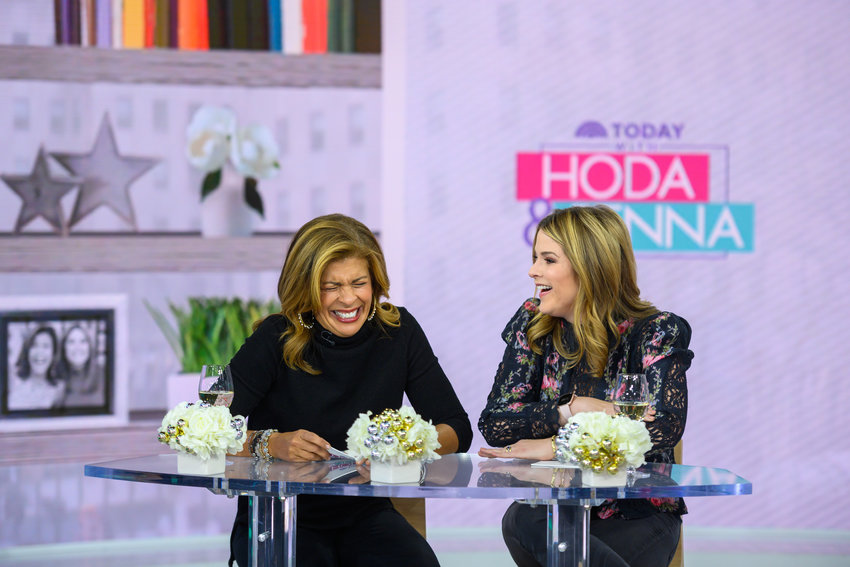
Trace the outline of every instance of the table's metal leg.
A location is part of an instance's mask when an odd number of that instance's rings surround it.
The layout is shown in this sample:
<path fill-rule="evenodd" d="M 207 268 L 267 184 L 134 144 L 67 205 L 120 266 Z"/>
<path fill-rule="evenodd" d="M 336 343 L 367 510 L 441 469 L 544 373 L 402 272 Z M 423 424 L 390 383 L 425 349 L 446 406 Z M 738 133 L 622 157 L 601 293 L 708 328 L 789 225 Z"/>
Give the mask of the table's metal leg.
<path fill-rule="evenodd" d="M 295 567 L 296 563 L 296 531 L 297 509 L 297 498 L 295 494 L 287 495 L 281 497 L 281 505 L 283 510 L 282 519 L 282 536 L 283 540 L 282 544 L 283 565 L 290 567 Z"/>
<path fill-rule="evenodd" d="M 250 540 L 250 566 L 255 567 L 294 567 L 296 563 L 296 550 L 295 546 L 296 538 L 297 502 L 296 495 L 283 495 L 279 499 L 267 496 L 250 496 L 249 500 L 251 513 L 249 534 Z"/>
<path fill-rule="evenodd" d="M 580 560 L 575 565 L 582 567 L 589 567 L 590 551 L 589 547 L 590 543 L 590 520 L 591 504 L 586 503 L 579 507 L 573 507 L 574 518 L 576 523 L 575 535 L 577 536 L 576 543 Z"/>
<path fill-rule="evenodd" d="M 275 567 L 276 563 L 273 537 L 274 531 L 274 498 L 267 496 L 249 496 L 250 514 L 249 534 L 250 542 L 250 566 L 255 567 Z"/>
<path fill-rule="evenodd" d="M 574 505 L 562 504 L 557 501 L 550 501 L 547 506 L 548 515 L 547 528 L 547 567 L 589 567 L 589 523 L 590 505 Z"/>

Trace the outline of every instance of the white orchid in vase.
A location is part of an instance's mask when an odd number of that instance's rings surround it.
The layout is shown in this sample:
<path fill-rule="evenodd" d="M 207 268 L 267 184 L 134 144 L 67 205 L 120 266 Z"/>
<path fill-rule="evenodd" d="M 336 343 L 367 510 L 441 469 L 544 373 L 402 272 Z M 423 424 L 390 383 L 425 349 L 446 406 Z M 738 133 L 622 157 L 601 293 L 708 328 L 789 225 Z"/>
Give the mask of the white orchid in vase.
<path fill-rule="evenodd" d="M 255 123 L 244 127 L 238 127 L 235 113 L 228 108 L 205 105 L 198 109 L 192 118 L 187 128 L 187 157 L 191 165 L 206 173 L 201 186 L 201 201 L 221 185 L 222 171 L 229 160 L 237 172 L 244 176 L 244 200 L 248 206 L 264 217 L 263 201 L 257 188 L 259 179 L 270 179 L 280 171 L 278 146 L 271 132 L 267 127 Z"/>

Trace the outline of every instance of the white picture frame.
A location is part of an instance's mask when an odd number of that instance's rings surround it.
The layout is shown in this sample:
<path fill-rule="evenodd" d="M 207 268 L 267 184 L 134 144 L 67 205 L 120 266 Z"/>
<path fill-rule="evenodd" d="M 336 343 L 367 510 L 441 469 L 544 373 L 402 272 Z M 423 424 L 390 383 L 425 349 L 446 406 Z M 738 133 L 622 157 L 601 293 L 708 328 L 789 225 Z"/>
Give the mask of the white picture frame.
<path fill-rule="evenodd" d="M 0 432 L 15 432 L 124 426 L 128 423 L 129 376 L 127 362 L 128 344 L 127 296 L 123 294 L 78 294 L 74 295 L 22 295 L 0 296 Z"/>

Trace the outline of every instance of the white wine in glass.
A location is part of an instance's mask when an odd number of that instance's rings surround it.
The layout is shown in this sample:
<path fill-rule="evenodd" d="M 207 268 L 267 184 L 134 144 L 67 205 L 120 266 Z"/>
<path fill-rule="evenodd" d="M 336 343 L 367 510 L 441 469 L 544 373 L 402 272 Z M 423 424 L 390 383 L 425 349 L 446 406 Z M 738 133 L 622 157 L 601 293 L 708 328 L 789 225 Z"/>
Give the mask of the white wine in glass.
<path fill-rule="evenodd" d="M 200 400 L 211 405 L 228 407 L 231 405 L 234 396 L 232 375 L 228 365 L 203 365 L 199 382 L 198 391 Z"/>
<path fill-rule="evenodd" d="M 618 374 L 615 389 L 612 398 L 613 402 L 620 413 L 635 421 L 642 420 L 650 404 L 649 387 L 645 374 L 625 374 Z M 639 472 L 631 465 L 627 465 L 627 474 L 631 479 L 648 478 L 648 474 Z"/>
<path fill-rule="evenodd" d="M 612 399 L 619 413 L 628 417 L 633 420 L 639 420 L 643 418 L 650 404 L 649 389 L 647 380 L 645 374 L 618 374 L 616 385 Z"/>

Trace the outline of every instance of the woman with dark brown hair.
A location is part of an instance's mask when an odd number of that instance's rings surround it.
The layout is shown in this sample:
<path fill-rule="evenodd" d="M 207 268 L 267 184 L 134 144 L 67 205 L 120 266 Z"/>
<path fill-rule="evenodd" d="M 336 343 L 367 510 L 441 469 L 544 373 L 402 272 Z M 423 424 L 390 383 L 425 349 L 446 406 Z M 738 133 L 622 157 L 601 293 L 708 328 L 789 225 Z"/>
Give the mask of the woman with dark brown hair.
<path fill-rule="evenodd" d="M 16 363 L 17 374 L 12 376 L 8 388 L 9 395 L 7 405 L 10 410 L 50 409 L 57 406 L 64 393 L 64 385 L 57 379 L 56 370 L 58 343 L 56 332 L 52 327 L 45 325 L 37 328 L 25 339 Z"/>

